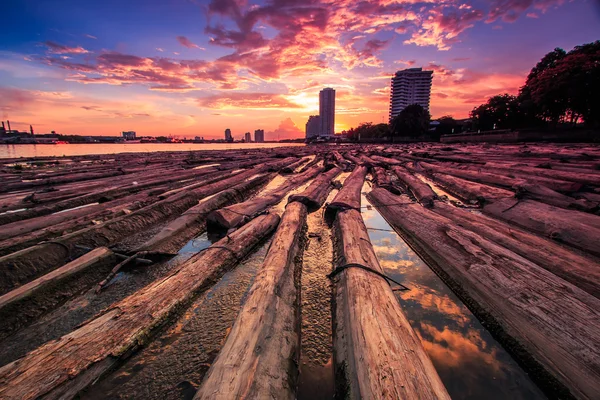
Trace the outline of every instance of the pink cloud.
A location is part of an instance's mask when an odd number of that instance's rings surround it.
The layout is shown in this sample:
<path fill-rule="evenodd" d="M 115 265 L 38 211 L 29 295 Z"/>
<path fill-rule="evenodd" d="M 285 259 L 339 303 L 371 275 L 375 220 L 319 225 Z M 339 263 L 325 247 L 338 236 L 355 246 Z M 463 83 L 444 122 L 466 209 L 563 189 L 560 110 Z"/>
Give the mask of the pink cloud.
<path fill-rule="evenodd" d="M 205 50 L 205 49 L 201 47 L 194 43 L 186 37 L 184 36 L 177 36 L 177 41 L 182 45 L 185 47 L 190 48 L 194 48 L 198 49 Z"/>
<path fill-rule="evenodd" d="M 288 117 L 279 124 L 278 128 L 272 131 L 266 133 L 266 140 L 274 140 L 291 139 L 303 137 L 305 134 L 304 130 L 300 129 L 292 120 L 292 119 Z"/>
<path fill-rule="evenodd" d="M 56 54 L 82 54 L 89 53 L 89 51 L 80 46 L 75 47 L 71 47 L 65 46 L 51 41 L 47 41 L 43 44 L 48 47 L 49 53 Z"/>

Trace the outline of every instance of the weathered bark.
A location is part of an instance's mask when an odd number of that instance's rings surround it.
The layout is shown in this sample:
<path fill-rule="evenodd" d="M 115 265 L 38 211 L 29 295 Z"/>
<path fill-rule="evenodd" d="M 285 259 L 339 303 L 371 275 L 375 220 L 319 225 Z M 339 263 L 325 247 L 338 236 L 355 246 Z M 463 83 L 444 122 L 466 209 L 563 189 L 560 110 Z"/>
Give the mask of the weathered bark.
<path fill-rule="evenodd" d="M 371 159 L 381 164 L 382 165 L 390 165 L 388 166 L 400 165 L 403 163 L 399 161 L 398 160 L 386 157 L 384 157 L 377 155 L 371 155 Z"/>
<path fill-rule="evenodd" d="M 305 205 L 298 202 L 288 203 L 276 233 L 272 241 L 267 255 L 223 348 L 207 373 L 203 383 L 194 399 L 259 399 L 263 398 L 286 399 L 294 399 L 297 383 L 299 359 L 299 290 L 296 275 L 297 258 L 301 253 L 302 238 L 305 231 L 307 212 Z"/>
<path fill-rule="evenodd" d="M 256 170 L 250 170 L 193 190 L 181 192 L 129 214 L 106 222 L 59 237 L 50 242 L 42 243 L 0 258 L 0 294 L 5 293 L 50 271 L 64 264 L 69 256 L 78 253 L 74 245 L 80 245 L 92 248 L 111 245 L 134 233 L 147 228 L 173 215 L 182 213 L 203 198 L 235 185 L 256 174 Z"/>
<path fill-rule="evenodd" d="M 116 260 L 114 253 L 106 247 L 100 247 L 39 278 L 12 291 L 0 297 L 0 318 L 2 322 L 0 330 L 0 338 L 3 338 L 34 320 L 83 289 L 91 287 L 97 281 L 98 277 L 107 273 Z M 91 276 L 82 276 L 88 274 Z"/>
<path fill-rule="evenodd" d="M 338 168 L 333 168 L 326 172 L 322 173 L 301 193 L 289 195 L 288 203 L 295 202 L 300 202 L 306 205 L 309 211 L 314 211 L 320 209 L 333 187 L 332 182 L 342 171 Z"/>
<path fill-rule="evenodd" d="M 398 187 L 393 184 L 390 177 L 387 172 L 387 170 L 381 167 L 375 167 L 372 169 L 373 181 L 377 187 L 381 187 L 391 192 L 396 194 L 400 194 L 401 192 Z"/>
<path fill-rule="evenodd" d="M 367 167 L 363 165 L 357 165 L 352 172 L 346 179 L 341 190 L 337 194 L 331 203 L 327 205 L 325 215 L 328 220 L 332 221 L 338 211 L 346 209 L 360 209 L 360 195 L 367 172 Z"/>
<path fill-rule="evenodd" d="M 449 175 L 437 173 L 432 173 L 431 176 L 434 181 L 451 194 L 468 203 L 474 204 L 476 203 L 483 204 L 495 201 L 499 199 L 512 198 L 514 197 L 514 193 L 506 190 L 491 186 L 470 181 Z"/>
<path fill-rule="evenodd" d="M 582 184 L 543 177 L 530 176 L 528 177 L 518 177 L 510 176 L 510 172 L 505 175 L 498 173 L 487 172 L 483 167 L 477 170 L 452 168 L 450 167 L 422 162 L 419 164 L 426 170 L 450 175 L 479 183 L 494 185 L 510 189 L 517 185 L 528 184 L 526 183 L 544 186 L 550 189 L 562 192 L 571 192 L 579 190 Z"/>
<path fill-rule="evenodd" d="M 485 166 L 506 174 L 508 173 L 512 173 L 520 175 L 524 174 L 562 180 L 566 181 L 575 182 L 582 184 L 594 186 L 600 186 L 600 175 L 596 174 L 575 173 L 564 171 L 530 167 L 526 166 L 511 167 L 501 163 L 487 162 Z"/>
<path fill-rule="evenodd" d="M 301 165 L 305 163 L 306 163 L 306 159 L 302 158 L 295 161 L 293 162 L 282 168 L 281 167 L 280 173 L 287 174 L 289 174 L 294 173 L 295 169 L 299 167 Z"/>
<path fill-rule="evenodd" d="M 337 151 L 332 151 L 332 154 L 338 167 L 341 168 L 342 171 L 346 171 L 350 169 L 351 167 L 350 163 L 342 157 L 342 155 Z"/>
<path fill-rule="evenodd" d="M 113 177 L 119 175 L 124 175 L 123 171 L 117 170 L 112 171 L 92 172 L 88 172 L 63 176 L 54 178 L 37 180 L 29 182 L 21 182 L 8 184 L 0 188 L 0 192 L 8 192 L 27 189 L 39 186 L 44 186 L 68 183 L 73 182 L 90 180 L 108 177 Z"/>
<path fill-rule="evenodd" d="M 394 294 L 385 279 L 365 270 L 357 268 L 347 268 L 334 277 L 334 364 L 336 376 L 336 397 L 351 399 L 450 399 L 432 363 L 402 310 Z M 373 249 L 360 212 L 354 209 L 338 211 L 334 225 L 335 250 L 338 268 L 353 263 L 363 265 L 378 272 L 383 273 Z"/>
<path fill-rule="evenodd" d="M 398 178 L 400 183 L 405 189 L 410 191 L 421 204 L 426 207 L 433 207 L 433 202 L 436 196 L 430 186 L 413 175 L 402 167 L 396 166 L 391 169 Z"/>
<path fill-rule="evenodd" d="M 478 316 L 488 323 L 491 330 L 522 363 L 537 372 L 539 379 L 545 369 L 557 379 L 548 386 L 550 375 L 542 376 L 538 382 L 558 397 L 568 397 L 568 393 L 560 389 L 568 388 L 575 397 L 595 399 L 600 391 L 600 351 L 597 338 L 600 327 L 600 300 L 541 267 L 501 246 L 475 233 L 462 228 L 450 220 L 433 212 L 383 190 L 375 189 L 367 196 L 390 224 L 408 241 L 412 248 L 434 268 L 464 300 Z M 377 207 L 393 201 L 407 203 L 400 206 Z"/>
<path fill-rule="evenodd" d="M 138 251 L 153 251 L 169 253 L 174 253 L 184 244 L 190 239 L 198 234 L 205 229 L 206 216 L 211 212 L 226 206 L 240 202 L 249 197 L 266 184 L 273 176 L 273 174 L 263 174 L 252 179 L 234 186 L 231 188 L 220 192 L 214 196 L 187 210 L 178 218 L 171 222 L 158 233 L 135 250 Z"/>
<path fill-rule="evenodd" d="M 0 368 L 0 398 L 34 399 L 43 396 L 48 399 L 71 398 L 112 367 L 121 359 L 128 357 L 138 348 L 146 343 L 156 331 L 190 303 L 196 293 L 215 282 L 226 270 L 232 267 L 254 247 L 275 229 L 280 218 L 273 214 L 258 217 L 254 220 L 187 261 L 174 273 L 149 285 L 105 310 L 102 314 L 85 323 L 81 327 L 57 340 L 49 342 L 16 361 Z"/>
<path fill-rule="evenodd" d="M 349 161 L 356 165 L 354 166 L 359 166 L 363 164 L 363 161 L 360 159 L 354 156 L 348 152 L 344 153 L 344 158 Z"/>
<path fill-rule="evenodd" d="M 227 231 L 230 229 L 238 227 L 259 213 L 263 212 L 283 199 L 288 192 L 312 179 L 322 171 L 321 167 L 315 166 L 304 173 L 293 176 L 276 188 L 268 192 L 261 196 L 239 203 L 213 211 L 207 217 L 207 229 L 210 231 Z"/>
<path fill-rule="evenodd" d="M 515 186 L 514 189 L 518 198 L 526 198 L 539 201 L 551 205 L 567 209 L 575 209 L 588 212 L 592 211 L 598 207 L 598 205 L 592 202 L 582 199 L 577 200 L 569 196 L 564 195 L 546 187 L 524 183 Z"/>
<path fill-rule="evenodd" d="M 495 218 L 514 224 L 523 228 L 598 256 L 600 255 L 600 216 L 573 210 L 566 210 L 532 200 L 508 199 L 501 199 L 485 206 L 483 212 Z"/>
<path fill-rule="evenodd" d="M 436 201 L 433 211 L 453 221 L 462 227 L 498 244 L 531 261 L 584 290 L 600 299 L 600 270 L 598 260 L 581 255 L 547 239 L 481 214 L 477 214 Z"/>

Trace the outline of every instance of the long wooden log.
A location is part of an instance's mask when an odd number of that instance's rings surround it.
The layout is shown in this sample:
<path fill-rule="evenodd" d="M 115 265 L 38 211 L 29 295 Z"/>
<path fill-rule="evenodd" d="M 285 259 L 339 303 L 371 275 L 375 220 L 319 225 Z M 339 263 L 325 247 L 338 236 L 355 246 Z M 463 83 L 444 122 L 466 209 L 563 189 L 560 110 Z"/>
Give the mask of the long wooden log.
<path fill-rule="evenodd" d="M 532 200 L 512 199 L 500 199 L 483 207 L 483 213 L 498 219 L 503 220 L 544 236 L 598 256 L 600 256 L 600 216 L 573 210 L 567 210 Z"/>
<path fill-rule="evenodd" d="M 598 206 L 597 204 L 583 199 L 577 199 L 562 194 L 546 187 L 524 183 L 516 185 L 513 189 L 516 191 L 517 198 L 526 198 L 539 201 L 551 205 L 567 209 L 575 209 L 589 212 L 595 210 Z"/>
<path fill-rule="evenodd" d="M 34 320 L 83 289 L 90 287 L 109 271 L 116 260 L 115 254 L 106 247 L 99 247 L 59 268 L 0 297 L 0 319 L 2 323 L 0 329 L 0 338 L 3 338 Z"/>
<path fill-rule="evenodd" d="M 400 183 L 405 189 L 410 191 L 421 204 L 426 207 L 433 207 L 433 202 L 436 196 L 431 187 L 424 182 L 413 175 L 404 168 L 399 166 L 396 166 L 391 169 L 398 178 Z"/>
<path fill-rule="evenodd" d="M 487 185 L 474 182 L 446 174 L 436 173 L 429 174 L 434 181 L 440 185 L 444 190 L 466 202 L 473 204 L 477 203 L 482 204 L 493 202 L 499 199 L 512 198 L 514 197 L 514 193 L 510 191 Z"/>
<path fill-rule="evenodd" d="M 381 187 L 391 192 L 396 194 L 400 194 L 401 192 L 399 188 L 393 184 L 391 179 L 387 172 L 387 170 L 381 167 L 372 167 L 373 182 L 377 187 Z"/>
<path fill-rule="evenodd" d="M 260 169 L 246 171 L 193 190 L 178 193 L 166 199 L 159 201 L 132 213 L 106 222 L 59 237 L 50 242 L 42 243 L 0 258 L 0 294 L 5 293 L 46 273 L 64 264 L 69 256 L 78 253 L 74 245 L 80 245 L 92 248 L 111 245 L 128 236 L 164 220 L 172 215 L 182 213 L 202 199 L 241 182 L 263 170 Z"/>
<path fill-rule="evenodd" d="M 523 364 L 536 371 L 539 384 L 547 391 L 560 398 L 569 397 L 569 393 L 580 398 L 596 398 L 600 392 L 600 349 L 597 338 L 600 327 L 600 300 L 541 267 L 501 246 L 471 231 L 464 229 L 448 219 L 413 203 L 406 197 L 392 195 L 386 191 L 376 188 L 368 196 L 388 222 L 404 237 L 414 250 L 428 262 L 463 299 L 476 314 L 487 322 L 490 329 Z M 403 205 L 379 207 L 392 202 L 405 202 Z"/>
<path fill-rule="evenodd" d="M 309 211 L 314 211 L 320 209 L 333 187 L 332 182 L 342 171 L 336 167 L 321 174 L 301 193 L 289 195 L 288 203 L 295 202 L 300 202 L 307 206 Z"/>
<path fill-rule="evenodd" d="M 451 399 L 448 394 L 432 363 L 402 310 L 393 292 L 384 278 L 360 268 L 345 268 L 334 280 L 334 366 L 336 374 L 336 398 L 357 399 Z M 354 209 L 338 211 L 334 225 L 334 234 L 337 269 L 349 265 L 362 265 L 378 272 L 383 273 L 372 246 L 360 212 Z"/>
<path fill-rule="evenodd" d="M 545 177 L 528 176 L 530 177 L 518 177 L 510 176 L 509 171 L 505 174 L 488 172 L 480 166 L 478 170 L 453 168 L 442 165 L 438 165 L 422 162 L 419 164 L 424 168 L 429 171 L 446 174 L 484 184 L 488 184 L 506 188 L 512 188 L 517 185 L 532 184 L 544 186 L 550 189 L 562 192 L 571 192 L 579 190 L 582 184 Z"/>
<path fill-rule="evenodd" d="M 575 173 L 564 171 L 530 167 L 526 166 L 511 167 L 500 163 L 489 162 L 485 164 L 486 168 L 491 168 L 495 170 L 503 171 L 521 175 L 521 174 L 525 174 L 555 179 L 559 179 L 593 186 L 600 186 L 600 175 L 596 174 L 579 173 Z"/>
<path fill-rule="evenodd" d="M 598 260 L 584 256 L 568 249 L 552 241 L 526 231 L 493 218 L 448 205 L 442 202 L 436 202 L 433 211 L 453 221 L 463 227 L 478 234 L 483 237 L 496 243 L 531 261 L 586 291 L 596 297 L 600 298 L 600 271 Z"/>
<path fill-rule="evenodd" d="M 299 358 L 299 295 L 296 278 L 297 257 L 301 252 L 302 237 L 305 231 L 307 214 L 306 206 L 299 202 L 291 202 L 287 206 L 261 269 L 258 273 L 247 299 L 236 320 L 224 346 L 209 370 L 194 399 L 294 399 L 297 385 Z"/>
<path fill-rule="evenodd" d="M 47 343 L 18 360 L 0 368 L 0 398 L 34 399 L 42 396 L 47 399 L 67 399 L 72 398 L 121 360 L 129 356 L 138 348 L 148 342 L 151 335 L 189 304 L 196 293 L 213 283 L 228 269 L 233 266 L 277 227 L 280 218 L 274 214 L 260 216 L 187 261 L 174 273 L 151 284 L 108 308 L 100 315 L 88 321 L 72 332 L 58 339 Z"/>
<path fill-rule="evenodd" d="M 332 202 L 327 205 L 325 216 L 332 222 L 336 213 L 341 210 L 348 209 L 360 209 L 360 195 L 365 178 L 367 174 L 367 167 L 363 165 L 357 165 L 352 172 L 346 179 L 341 190 L 336 195 Z"/>
<path fill-rule="evenodd" d="M 289 191 L 305 183 L 319 174 L 322 170 L 320 166 L 315 166 L 305 172 L 291 177 L 274 189 L 258 197 L 239 203 L 213 211 L 207 217 L 207 227 L 209 231 L 227 231 L 230 229 L 238 227 L 257 214 L 265 211 L 270 207 L 282 200 Z"/>
<path fill-rule="evenodd" d="M 153 251 L 171 253 L 175 252 L 186 242 L 194 236 L 200 233 L 205 227 L 206 218 L 209 213 L 213 211 L 232 204 L 240 202 L 249 197 L 262 187 L 273 178 L 273 174 L 263 174 L 254 178 L 236 185 L 229 189 L 220 192 L 186 211 L 178 218 L 171 222 L 150 239 L 136 249 L 136 251 Z"/>

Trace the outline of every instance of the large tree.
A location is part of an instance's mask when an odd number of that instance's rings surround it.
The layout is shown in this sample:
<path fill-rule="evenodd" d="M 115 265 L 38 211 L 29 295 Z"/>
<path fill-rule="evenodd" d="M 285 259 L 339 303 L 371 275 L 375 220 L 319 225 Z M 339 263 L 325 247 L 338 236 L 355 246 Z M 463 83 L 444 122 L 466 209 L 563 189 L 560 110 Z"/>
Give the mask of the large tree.
<path fill-rule="evenodd" d="M 522 118 L 520 109 L 520 105 L 517 97 L 509 94 L 492 96 L 487 102 L 473 109 L 470 114 L 475 129 L 481 130 L 504 129 L 513 129 L 519 126 Z"/>
<path fill-rule="evenodd" d="M 406 107 L 395 117 L 393 119 L 391 123 L 391 131 L 394 137 L 403 136 L 418 137 L 424 135 L 429 130 L 430 115 L 428 111 L 418 104 L 413 104 Z"/>

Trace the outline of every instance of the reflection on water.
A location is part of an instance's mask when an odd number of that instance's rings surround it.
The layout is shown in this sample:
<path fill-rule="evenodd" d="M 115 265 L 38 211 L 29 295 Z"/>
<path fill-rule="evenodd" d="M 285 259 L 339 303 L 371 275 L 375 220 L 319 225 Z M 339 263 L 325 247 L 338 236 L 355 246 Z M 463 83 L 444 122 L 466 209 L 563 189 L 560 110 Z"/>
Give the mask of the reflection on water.
<path fill-rule="evenodd" d="M 545 397 L 527 375 L 443 282 L 408 246 L 392 229 L 374 207 L 362 210 L 363 218 L 367 227 L 376 229 L 369 229 L 369 235 L 378 258 L 387 275 L 409 287 L 410 291 L 400 291 L 396 293 L 402 308 L 430 357 L 449 393 L 453 399 L 537 399 Z M 362 201 L 363 207 L 370 204 L 363 195 Z"/>
<path fill-rule="evenodd" d="M 119 144 L 74 144 L 52 145 L 0 145 L 0 158 L 37 157 L 55 157 L 100 154 L 133 153 L 167 151 L 189 151 L 232 150 L 262 148 L 271 148 L 291 146 L 304 146 L 304 143 L 238 143 L 234 144 L 224 143 L 178 143 L 172 144 L 134 143 L 128 144 L 123 143 Z"/>

